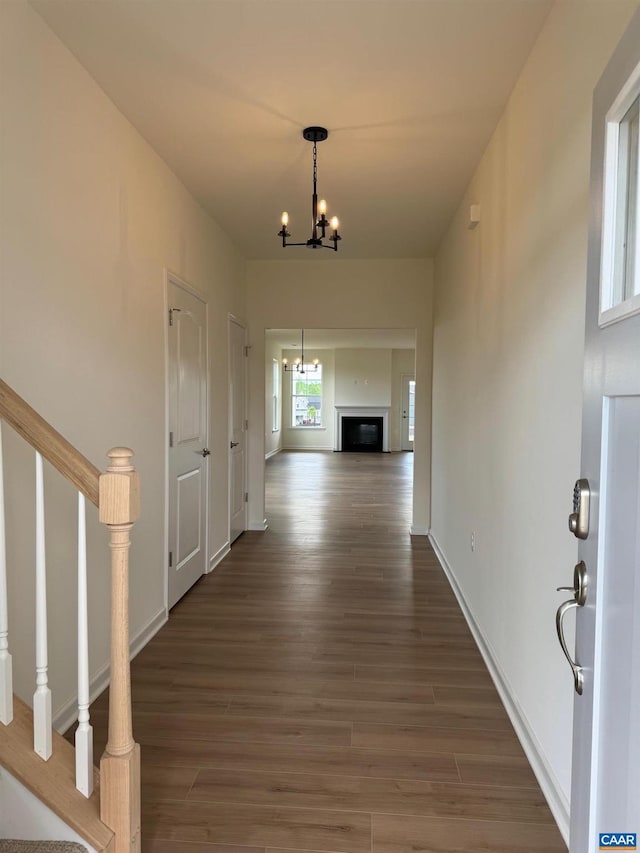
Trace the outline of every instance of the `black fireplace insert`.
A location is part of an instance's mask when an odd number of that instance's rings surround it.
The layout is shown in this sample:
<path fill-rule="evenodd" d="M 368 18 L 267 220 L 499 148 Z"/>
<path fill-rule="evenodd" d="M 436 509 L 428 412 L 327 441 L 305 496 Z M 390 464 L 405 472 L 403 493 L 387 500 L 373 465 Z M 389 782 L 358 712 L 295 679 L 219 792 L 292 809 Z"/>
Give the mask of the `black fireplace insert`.
<path fill-rule="evenodd" d="M 342 441 L 341 448 L 343 452 L 383 452 L 383 417 L 343 416 L 341 420 L 341 437 Z"/>

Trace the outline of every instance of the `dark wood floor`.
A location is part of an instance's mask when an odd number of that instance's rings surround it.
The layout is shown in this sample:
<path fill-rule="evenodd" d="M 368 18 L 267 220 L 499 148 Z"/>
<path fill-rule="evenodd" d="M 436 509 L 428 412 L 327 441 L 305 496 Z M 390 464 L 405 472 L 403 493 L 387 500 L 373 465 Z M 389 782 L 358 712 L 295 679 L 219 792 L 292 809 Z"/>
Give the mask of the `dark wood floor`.
<path fill-rule="evenodd" d="M 426 539 L 409 537 L 412 461 L 411 454 L 281 453 L 267 464 L 267 533 L 245 533 L 213 574 L 203 578 L 173 610 L 169 622 L 133 662 L 134 732 L 143 749 L 143 849 L 157 853 L 277 853 L 305 851 L 316 853 L 547 853 L 566 850 L 446 580 Z M 104 695 L 93 705 L 92 720 L 97 732 L 96 756 L 101 754 L 105 738 L 106 699 Z"/>

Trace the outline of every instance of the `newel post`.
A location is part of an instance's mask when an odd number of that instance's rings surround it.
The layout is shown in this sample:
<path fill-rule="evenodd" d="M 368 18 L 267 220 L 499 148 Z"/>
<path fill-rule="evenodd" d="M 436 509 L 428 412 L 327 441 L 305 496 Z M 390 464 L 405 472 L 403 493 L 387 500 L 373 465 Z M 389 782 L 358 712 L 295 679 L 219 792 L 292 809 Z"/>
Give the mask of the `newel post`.
<path fill-rule="evenodd" d="M 112 582 L 111 601 L 111 674 L 109 704 L 108 741 L 100 765 L 100 804 L 102 821 L 115 832 L 115 853 L 137 853 L 141 847 L 140 826 L 140 747 L 133 741 L 129 648 L 129 615 L 128 608 L 130 531 L 140 512 L 139 478 L 131 463 L 133 450 L 117 447 L 108 452 L 111 463 L 99 481 L 99 520 L 108 526 L 110 537 Z"/>

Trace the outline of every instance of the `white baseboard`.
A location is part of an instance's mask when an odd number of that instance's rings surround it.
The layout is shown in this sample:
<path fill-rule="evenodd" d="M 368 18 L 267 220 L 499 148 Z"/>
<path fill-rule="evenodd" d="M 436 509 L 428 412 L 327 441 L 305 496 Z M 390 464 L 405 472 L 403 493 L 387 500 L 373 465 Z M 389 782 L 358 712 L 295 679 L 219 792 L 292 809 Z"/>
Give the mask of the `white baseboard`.
<path fill-rule="evenodd" d="M 215 554 L 210 557 L 209 564 L 208 573 L 212 572 L 217 566 L 230 552 L 230 544 L 228 540 L 224 544 Z"/>
<path fill-rule="evenodd" d="M 130 642 L 130 660 L 136 656 L 168 620 L 168 614 L 164 607 L 149 620 Z M 77 694 L 74 694 L 56 713 L 53 720 L 53 726 L 58 732 L 63 733 L 77 720 Z M 108 686 L 110 678 L 110 663 L 108 659 L 94 674 L 90 680 L 90 701 L 93 702 Z"/>
<path fill-rule="evenodd" d="M 321 445 L 307 445 L 303 446 L 284 446 L 282 450 L 302 452 L 309 451 L 318 451 L 333 452 L 334 450 L 333 446 Z"/>
<path fill-rule="evenodd" d="M 415 536 L 429 536 L 430 532 L 428 528 L 415 525 L 410 526 L 410 535 Z"/>
<path fill-rule="evenodd" d="M 256 531 L 263 532 L 268 529 L 268 523 L 266 518 L 261 522 L 250 522 L 247 529 L 250 531 Z"/>
<path fill-rule="evenodd" d="M 277 449 L 271 451 L 265 454 L 265 461 L 271 458 L 277 454 L 280 453 L 281 448 L 277 448 Z"/>
<path fill-rule="evenodd" d="M 557 780 L 526 717 L 522 711 L 500 666 L 492 650 L 475 620 L 463 593 L 445 556 L 432 532 L 429 532 L 429 540 L 447 577 L 480 652 L 483 658 L 513 726 L 565 842 L 569 846 L 570 809 L 568 801 Z"/>

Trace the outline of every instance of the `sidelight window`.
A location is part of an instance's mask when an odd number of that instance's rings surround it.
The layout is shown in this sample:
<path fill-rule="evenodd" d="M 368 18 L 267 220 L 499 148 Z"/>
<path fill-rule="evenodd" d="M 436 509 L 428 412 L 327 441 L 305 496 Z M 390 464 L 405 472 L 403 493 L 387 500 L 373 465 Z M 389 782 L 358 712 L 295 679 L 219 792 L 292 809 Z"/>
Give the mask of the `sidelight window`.
<path fill-rule="evenodd" d="M 277 359 L 273 359 L 272 370 L 272 431 L 276 432 L 280 430 L 281 405 L 280 394 L 282 369 L 280 363 Z"/>
<path fill-rule="evenodd" d="M 638 212 L 640 169 L 639 123 L 640 101 L 638 95 L 640 80 L 633 78 L 608 115 L 606 138 L 602 256 L 602 275 L 600 324 L 605 325 L 640 311 L 640 241 L 639 237 L 640 219 Z"/>

